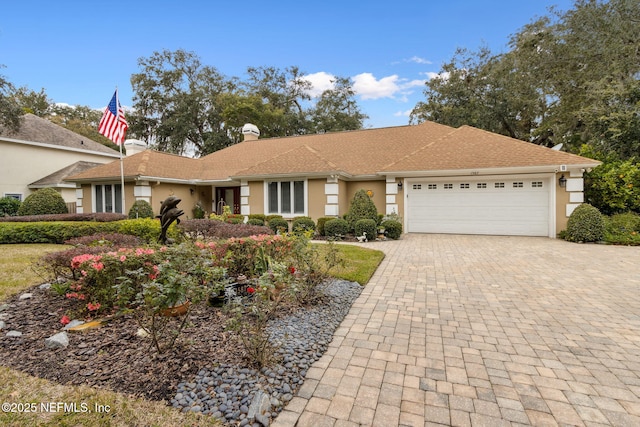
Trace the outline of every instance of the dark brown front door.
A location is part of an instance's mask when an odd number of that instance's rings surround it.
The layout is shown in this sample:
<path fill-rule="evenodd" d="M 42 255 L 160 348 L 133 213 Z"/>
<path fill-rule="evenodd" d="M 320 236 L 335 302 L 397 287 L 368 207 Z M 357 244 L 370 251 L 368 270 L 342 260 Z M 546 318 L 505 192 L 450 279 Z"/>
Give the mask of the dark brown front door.
<path fill-rule="evenodd" d="M 230 206 L 232 213 L 236 214 L 240 214 L 240 187 L 216 187 L 216 212 L 218 215 L 222 214 L 224 206 Z"/>

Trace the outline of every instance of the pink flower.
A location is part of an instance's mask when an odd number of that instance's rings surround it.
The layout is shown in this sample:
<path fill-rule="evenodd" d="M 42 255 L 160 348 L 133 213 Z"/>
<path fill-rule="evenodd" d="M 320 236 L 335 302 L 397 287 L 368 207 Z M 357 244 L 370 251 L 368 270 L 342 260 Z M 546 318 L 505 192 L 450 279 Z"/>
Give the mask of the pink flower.
<path fill-rule="evenodd" d="M 120 257 L 120 261 L 123 262 L 125 262 L 127 258 L 125 255 L 121 255 Z"/>
<path fill-rule="evenodd" d="M 87 305 L 87 309 L 90 311 L 95 311 L 99 309 L 101 305 L 98 303 L 92 304 L 94 303 L 88 303 Z"/>
<path fill-rule="evenodd" d="M 61 319 L 60 318 L 60 323 L 64 324 L 62 325 L 68 325 L 66 324 L 70 323 L 70 319 L 67 315 L 63 315 Z"/>
<path fill-rule="evenodd" d="M 104 264 L 101 262 L 94 262 L 92 265 L 92 269 L 93 267 L 96 271 L 100 271 L 104 269 Z"/>

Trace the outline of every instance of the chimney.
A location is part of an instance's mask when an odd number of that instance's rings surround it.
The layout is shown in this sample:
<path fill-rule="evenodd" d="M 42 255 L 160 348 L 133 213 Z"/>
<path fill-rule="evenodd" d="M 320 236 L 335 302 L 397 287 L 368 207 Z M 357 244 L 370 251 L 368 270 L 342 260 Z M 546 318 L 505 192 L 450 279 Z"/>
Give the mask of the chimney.
<path fill-rule="evenodd" d="M 242 131 L 241 131 L 244 137 L 243 141 L 247 141 L 258 140 L 260 133 L 260 132 L 257 126 L 249 123 L 247 123 L 242 127 Z"/>
<path fill-rule="evenodd" d="M 132 139 L 127 139 L 124 143 L 124 147 L 126 150 L 126 156 L 128 157 L 133 155 L 144 151 L 147 149 L 147 145 L 143 141 Z"/>

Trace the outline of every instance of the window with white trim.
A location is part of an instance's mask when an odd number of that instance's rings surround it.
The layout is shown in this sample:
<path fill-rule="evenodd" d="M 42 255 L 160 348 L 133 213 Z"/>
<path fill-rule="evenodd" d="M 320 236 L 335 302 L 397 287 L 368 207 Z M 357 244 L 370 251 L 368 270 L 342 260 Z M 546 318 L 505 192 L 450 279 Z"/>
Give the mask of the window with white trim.
<path fill-rule="evenodd" d="M 412 187 L 412 189 L 417 190 L 421 189 L 421 187 L 422 189 L 421 184 L 413 184 Z"/>
<path fill-rule="evenodd" d="M 513 182 L 513 188 L 523 188 L 523 182 Z"/>
<path fill-rule="evenodd" d="M 488 188 L 487 187 L 487 183 L 477 183 L 477 188 L 482 189 Z"/>
<path fill-rule="evenodd" d="M 505 183 L 503 182 L 496 182 L 494 185 L 495 188 L 505 188 Z"/>
<path fill-rule="evenodd" d="M 468 183 L 460 183 L 460 188 L 463 189 L 468 189 L 470 188 L 470 184 Z"/>
<path fill-rule="evenodd" d="M 305 181 L 272 181 L 267 183 L 267 210 L 269 214 L 291 215 L 292 214 L 301 215 L 305 214 Z"/>
<path fill-rule="evenodd" d="M 20 193 L 4 193 L 4 197 L 8 197 L 13 198 L 19 201 L 22 201 L 22 194 Z"/>
<path fill-rule="evenodd" d="M 428 189 L 437 189 L 437 184 L 428 184 Z"/>
<path fill-rule="evenodd" d="M 453 189 L 453 184 L 447 183 L 445 184 L 444 185 L 444 189 Z"/>
<path fill-rule="evenodd" d="M 95 185 L 94 188 L 95 212 L 97 213 L 101 212 L 116 213 L 123 213 L 122 204 L 122 188 L 121 184 L 105 184 L 103 185 Z"/>
<path fill-rule="evenodd" d="M 533 181 L 532 183 L 532 187 L 535 188 L 539 188 L 543 187 L 543 182 L 541 181 Z"/>

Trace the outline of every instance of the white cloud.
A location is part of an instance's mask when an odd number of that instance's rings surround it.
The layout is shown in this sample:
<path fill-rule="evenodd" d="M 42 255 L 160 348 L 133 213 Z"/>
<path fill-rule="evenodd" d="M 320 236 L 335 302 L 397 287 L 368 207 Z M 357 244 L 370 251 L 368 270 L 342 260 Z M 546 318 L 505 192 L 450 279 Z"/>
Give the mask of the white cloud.
<path fill-rule="evenodd" d="M 305 80 L 308 80 L 313 85 L 312 89 L 308 92 L 311 97 L 318 97 L 326 90 L 333 89 L 334 85 L 331 81 L 335 80 L 335 76 L 326 72 L 322 71 L 317 73 L 309 74 L 304 76 Z"/>
<path fill-rule="evenodd" d="M 362 73 L 353 77 L 352 79 L 354 83 L 353 86 L 354 91 L 364 100 L 368 99 L 393 98 L 394 94 L 400 90 L 398 83 L 399 77 L 395 75 L 384 77 L 378 80 L 370 73 Z"/>
<path fill-rule="evenodd" d="M 432 64 L 432 62 L 428 60 L 414 55 L 414 56 L 407 60 L 405 61 L 408 62 L 412 62 L 420 64 Z"/>
<path fill-rule="evenodd" d="M 395 113 L 394 114 L 395 117 L 409 117 L 412 111 L 412 109 L 408 109 L 410 110 L 400 111 L 399 111 Z"/>

